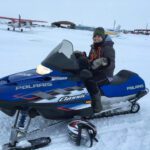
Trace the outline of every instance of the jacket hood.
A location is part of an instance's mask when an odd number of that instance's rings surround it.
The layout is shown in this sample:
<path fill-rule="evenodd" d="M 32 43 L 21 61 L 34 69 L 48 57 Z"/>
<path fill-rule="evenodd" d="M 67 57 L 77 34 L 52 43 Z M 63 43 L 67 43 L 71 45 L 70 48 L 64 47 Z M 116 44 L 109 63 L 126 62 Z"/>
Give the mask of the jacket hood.
<path fill-rule="evenodd" d="M 105 37 L 102 45 L 105 46 L 112 46 L 113 48 L 114 43 L 109 35 L 106 35 Z"/>

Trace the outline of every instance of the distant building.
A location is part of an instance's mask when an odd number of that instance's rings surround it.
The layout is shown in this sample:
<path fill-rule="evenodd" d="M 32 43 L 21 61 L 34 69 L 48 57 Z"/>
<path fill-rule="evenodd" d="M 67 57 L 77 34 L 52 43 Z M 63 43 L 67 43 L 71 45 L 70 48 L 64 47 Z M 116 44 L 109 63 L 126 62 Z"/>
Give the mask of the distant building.
<path fill-rule="evenodd" d="M 134 32 L 134 34 L 139 34 L 150 35 L 150 30 L 148 29 L 135 29 Z"/>
<path fill-rule="evenodd" d="M 50 25 L 53 27 L 67 28 L 71 29 L 75 29 L 76 28 L 76 24 L 72 22 L 68 21 L 57 21 L 59 22 L 54 22 Z"/>
<path fill-rule="evenodd" d="M 128 33 L 135 34 L 139 35 L 137 34 L 150 35 L 150 29 L 137 29 L 133 30 L 132 31 L 130 30 L 124 30 L 123 33 L 127 34 Z"/>

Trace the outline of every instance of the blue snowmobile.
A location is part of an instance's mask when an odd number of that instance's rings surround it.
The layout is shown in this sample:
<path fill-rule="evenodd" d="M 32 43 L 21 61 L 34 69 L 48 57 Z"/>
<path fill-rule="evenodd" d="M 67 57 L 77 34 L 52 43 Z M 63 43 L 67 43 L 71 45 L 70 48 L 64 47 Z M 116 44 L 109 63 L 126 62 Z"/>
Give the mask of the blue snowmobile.
<path fill-rule="evenodd" d="M 93 118 L 106 117 L 116 115 L 131 113 L 135 113 L 139 111 L 140 105 L 136 102 L 148 93 L 148 89 L 146 88 L 144 80 L 137 74 L 133 72 L 126 70 L 122 70 L 114 76 L 111 82 L 106 81 L 104 84 L 99 86 L 100 90 L 102 94 L 102 103 L 104 107 L 103 111 L 97 114 L 94 114 L 91 105 L 92 100 L 84 85 L 79 76 L 75 76 L 74 72 L 79 69 L 79 65 L 74 53 L 72 43 L 64 39 L 46 58 L 36 69 L 26 71 L 7 76 L 0 79 L 0 107 L 1 111 L 10 116 L 14 116 L 16 113 L 16 118 L 15 123 L 13 127 L 9 144 L 4 145 L 5 149 L 10 149 L 15 147 L 17 150 L 16 145 L 18 139 L 17 135 L 21 132 L 20 127 L 24 128 L 23 132 L 26 133 L 28 127 L 30 123 L 25 126 L 25 119 L 28 115 L 28 117 L 33 118 L 39 115 L 45 118 L 50 119 L 59 120 L 72 118 L 76 116 L 84 117 L 89 119 Z M 43 138 L 40 139 L 29 141 L 32 144 L 26 148 L 36 148 L 44 146 L 50 142 L 50 138 Z"/>

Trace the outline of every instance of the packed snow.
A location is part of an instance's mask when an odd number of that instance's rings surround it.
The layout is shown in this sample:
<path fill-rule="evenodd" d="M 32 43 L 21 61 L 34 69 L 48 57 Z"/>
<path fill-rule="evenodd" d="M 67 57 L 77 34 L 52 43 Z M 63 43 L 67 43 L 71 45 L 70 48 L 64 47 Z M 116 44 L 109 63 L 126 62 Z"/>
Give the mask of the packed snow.
<path fill-rule="evenodd" d="M 79 50 L 89 52 L 92 39 L 92 32 L 87 31 L 69 30 L 65 29 L 47 28 L 32 28 L 31 31 L 27 30 L 24 33 L 9 31 L 6 30 L 6 26 L 0 26 L 0 57 L 1 55 L 0 64 L 0 77 L 1 77 L 18 72 L 34 68 L 41 62 L 56 45 L 64 39 L 70 40 L 73 44 L 75 50 Z M 94 144 L 91 150 L 99 150 L 97 149 L 106 150 L 149 150 L 150 148 L 150 95 L 148 94 L 139 101 L 141 108 L 140 112 L 136 114 L 125 115 L 93 120 L 91 122 L 96 125 L 98 132 L 98 136 L 99 142 Z M 122 69 L 126 69 L 131 70 L 137 73 L 145 80 L 147 88 L 150 88 L 150 73 L 149 69 L 150 47 L 150 37 L 142 35 L 127 35 L 121 34 L 119 37 L 111 37 L 115 43 L 114 47 L 116 51 L 116 66 L 115 73 Z M 76 147 L 73 143 L 69 141 L 66 131 L 67 123 L 63 123 L 55 126 L 56 127 L 48 128 L 37 134 L 32 133 L 34 134 L 27 138 L 42 136 L 50 136 L 52 139 L 52 143 L 47 147 L 40 149 L 43 150 L 47 150 L 51 149 L 56 150 L 73 150 L 77 149 L 81 150 L 86 148 L 84 147 Z M 0 112 L 0 146 L 8 142 L 13 119 L 14 119 Z M 31 128 L 42 128 L 47 126 L 52 121 L 39 117 L 32 120 Z"/>

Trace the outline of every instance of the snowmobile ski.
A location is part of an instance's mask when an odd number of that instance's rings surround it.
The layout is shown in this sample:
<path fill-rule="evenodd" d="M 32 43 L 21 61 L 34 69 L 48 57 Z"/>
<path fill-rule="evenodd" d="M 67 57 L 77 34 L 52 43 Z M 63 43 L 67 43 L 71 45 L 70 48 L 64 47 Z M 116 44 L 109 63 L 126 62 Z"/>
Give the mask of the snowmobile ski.
<path fill-rule="evenodd" d="M 44 147 L 48 145 L 51 141 L 50 137 L 40 137 L 42 138 L 34 139 L 35 140 L 22 141 L 15 144 L 15 146 L 11 146 L 10 144 L 6 144 L 3 146 L 3 150 L 32 150 Z"/>

